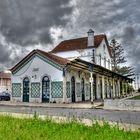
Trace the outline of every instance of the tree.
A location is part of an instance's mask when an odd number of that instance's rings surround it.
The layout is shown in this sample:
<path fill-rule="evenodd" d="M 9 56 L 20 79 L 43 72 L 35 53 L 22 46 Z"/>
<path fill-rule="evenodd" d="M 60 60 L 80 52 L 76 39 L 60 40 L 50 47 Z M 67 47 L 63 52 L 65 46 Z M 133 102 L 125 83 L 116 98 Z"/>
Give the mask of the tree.
<path fill-rule="evenodd" d="M 115 72 L 117 72 L 119 65 L 126 62 L 124 55 L 123 57 L 124 51 L 121 44 L 120 44 L 114 39 L 112 39 L 110 44 L 112 48 L 112 70 Z"/>
<path fill-rule="evenodd" d="M 125 76 L 130 76 L 134 75 L 134 68 L 133 68 L 129 66 L 122 66 L 124 67 L 120 67 L 117 69 L 117 73 L 118 73 Z"/>
<path fill-rule="evenodd" d="M 121 67 L 120 65 L 126 62 L 127 62 L 124 56 L 124 50 L 121 44 L 119 43 L 114 39 L 112 39 L 110 45 L 111 45 L 112 53 L 112 61 L 111 59 L 112 65 L 112 70 L 115 72 L 119 73 L 119 74 L 128 76 L 133 75 L 134 71 L 133 73 L 133 68 L 131 67 L 125 66 Z"/>

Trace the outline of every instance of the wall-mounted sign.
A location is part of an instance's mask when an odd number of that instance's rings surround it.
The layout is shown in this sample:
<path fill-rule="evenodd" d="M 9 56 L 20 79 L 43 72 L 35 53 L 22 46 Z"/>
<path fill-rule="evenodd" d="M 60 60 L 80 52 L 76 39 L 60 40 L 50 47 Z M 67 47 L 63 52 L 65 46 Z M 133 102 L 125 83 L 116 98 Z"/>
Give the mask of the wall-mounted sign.
<path fill-rule="evenodd" d="M 39 68 L 33 68 L 33 70 L 31 71 L 35 72 L 39 71 Z"/>

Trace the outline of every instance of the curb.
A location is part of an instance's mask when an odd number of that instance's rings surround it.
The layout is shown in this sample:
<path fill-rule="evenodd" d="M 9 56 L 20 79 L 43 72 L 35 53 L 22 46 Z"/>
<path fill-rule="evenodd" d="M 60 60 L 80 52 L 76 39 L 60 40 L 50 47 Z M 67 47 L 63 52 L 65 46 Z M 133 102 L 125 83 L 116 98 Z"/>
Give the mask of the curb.
<path fill-rule="evenodd" d="M 95 106 L 91 106 L 85 107 L 87 106 L 83 107 L 85 106 L 80 107 L 82 106 L 56 106 L 58 105 L 53 106 L 49 105 L 51 106 L 37 105 L 31 105 L 27 104 L 29 105 L 19 104 L 8 104 L 0 103 L 0 106 L 4 106 L 15 107 L 31 107 L 44 108 L 62 108 L 75 109 L 93 109 L 97 107 Z"/>

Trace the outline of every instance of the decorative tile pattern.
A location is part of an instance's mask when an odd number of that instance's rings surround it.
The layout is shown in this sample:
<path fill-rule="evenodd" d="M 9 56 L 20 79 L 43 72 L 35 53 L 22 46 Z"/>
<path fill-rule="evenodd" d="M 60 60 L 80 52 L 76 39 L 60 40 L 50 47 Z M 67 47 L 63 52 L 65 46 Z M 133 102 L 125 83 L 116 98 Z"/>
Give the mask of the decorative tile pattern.
<path fill-rule="evenodd" d="M 70 82 L 67 82 L 66 85 L 66 92 L 67 98 L 70 98 L 71 95 L 70 92 L 71 94 L 70 89 Z"/>
<path fill-rule="evenodd" d="M 21 97 L 21 83 L 13 83 L 12 86 L 12 97 Z"/>
<path fill-rule="evenodd" d="M 80 89 L 80 83 L 76 83 L 76 91 L 77 97 L 80 97 L 81 95 L 81 89 L 80 91 L 81 87 Z"/>
<path fill-rule="evenodd" d="M 52 82 L 51 85 L 51 90 L 52 98 L 62 98 L 63 96 L 63 82 L 61 81 L 55 81 L 57 82 Z"/>
<path fill-rule="evenodd" d="M 40 83 L 31 83 L 31 97 L 34 98 L 39 98 L 40 96 Z"/>
<path fill-rule="evenodd" d="M 86 83 L 86 96 L 90 96 L 90 84 L 88 83 Z"/>

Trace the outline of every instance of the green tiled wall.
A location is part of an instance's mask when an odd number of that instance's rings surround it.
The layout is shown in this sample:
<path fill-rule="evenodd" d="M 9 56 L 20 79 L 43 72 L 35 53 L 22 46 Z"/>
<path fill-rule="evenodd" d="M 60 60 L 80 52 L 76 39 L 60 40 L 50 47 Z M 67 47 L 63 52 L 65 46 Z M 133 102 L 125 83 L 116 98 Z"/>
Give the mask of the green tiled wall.
<path fill-rule="evenodd" d="M 63 82 L 62 81 L 58 81 L 56 82 L 52 82 L 51 85 L 51 92 L 52 98 L 62 98 L 63 96 Z"/>
<path fill-rule="evenodd" d="M 66 85 L 66 92 L 67 98 L 70 98 L 71 95 L 70 92 L 71 94 L 70 89 L 70 82 L 67 82 Z"/>
<path fill-rule="evenodd" d="M 21 97 L 21 83 L 13 83 L 12 86 L 12 96 L 15 97 Z"/>
<path fill-rule="evenodd" d="M 90 96 L 90 84 L 88 83 L 86 83 L 86 96 Z"/>
<path fill-rule="evenodd" d="M 40 96 L 40 83 L 31 83 L 31 97 L 34 98 L 39 98 Z"/>
<path fill-rule="evenodd" d="M 81 96 L 81 92 L 80 83 L 76 83 L 76 91 L 77 97 L 80 97 Z"/>

